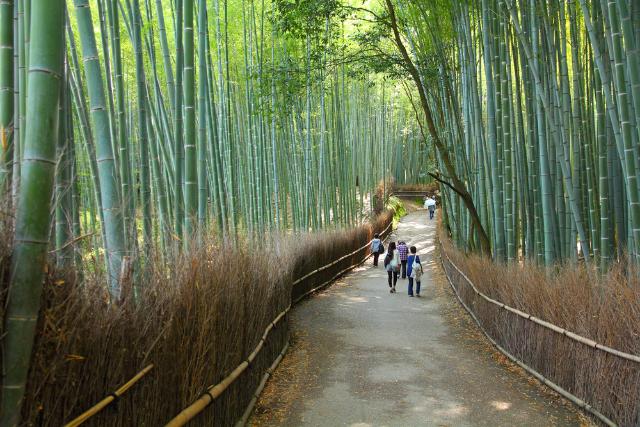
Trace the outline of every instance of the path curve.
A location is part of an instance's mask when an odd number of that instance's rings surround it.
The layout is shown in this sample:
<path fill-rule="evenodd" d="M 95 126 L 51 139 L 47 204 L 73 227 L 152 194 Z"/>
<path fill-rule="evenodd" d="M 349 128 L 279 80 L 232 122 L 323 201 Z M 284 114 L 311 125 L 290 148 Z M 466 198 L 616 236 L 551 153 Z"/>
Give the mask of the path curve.
<path fill-rule="evenodd" d="M 389 294 L 383 267 L 375 268 L 368 262 L 340 280 L 329 289 L 300 304 L 291 315 L 292 347 L 263 393 L 251 423 L 255 426 L 497 426 L 584 426 L 584 419 L 567 403 L 507 362 L 481 335 L 466 313 L 458 306 L 445 282 L 434 249 L 436 221 L 429 221 L 425 210 L 419 210 L 405 217 L 392 237 L 416 246 L 426 268 L 421 299 L 407 297 L 406 280 L 399 279 L 397 294 Z"/>

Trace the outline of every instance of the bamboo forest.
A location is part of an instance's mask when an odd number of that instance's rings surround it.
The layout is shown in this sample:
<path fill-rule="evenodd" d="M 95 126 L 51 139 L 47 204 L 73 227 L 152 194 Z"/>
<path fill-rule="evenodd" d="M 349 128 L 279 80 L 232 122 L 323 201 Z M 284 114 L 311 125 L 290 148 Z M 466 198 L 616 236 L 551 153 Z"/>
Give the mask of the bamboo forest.
<path fill-rule="evenodd" d="M 639 427 L 640 415 L 640 2 L 636 0 L 0 0 L 0 426 L 98 426 L 203 425 L 230 426 L 599 425 Z"/>

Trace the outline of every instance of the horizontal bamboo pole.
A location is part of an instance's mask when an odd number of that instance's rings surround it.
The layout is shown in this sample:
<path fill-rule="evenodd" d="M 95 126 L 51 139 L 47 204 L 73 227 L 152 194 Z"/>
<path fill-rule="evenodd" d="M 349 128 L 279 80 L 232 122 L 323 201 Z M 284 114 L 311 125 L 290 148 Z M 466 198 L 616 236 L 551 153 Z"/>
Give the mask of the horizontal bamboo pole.
<path fill-rule="evenodd" d="M 324 266 L 310 272 L 293 282 L 294 286 L 300 283 L 309 277 L 327 269 L 345 259 L 352 256 L 361 251 L 369 247 L 371 243 L 367 243 L 367 244 L 356 250 L 339 258 L 328 264 Z M 393 220 L 391 220 L 387 227 L 382 231 L 381 236 L 385 234 L 393 224 Z"/>
<path fill-rule="evenodd" d="M 259 353 L 263 347 L 267 339 L 269 334 L 273 329 L 286 315 L 292 309 L 290 304 L 286 309 L 281 312 L 267 327 L 257 346 L 247 358 L 226 377 L 219 383 L 208 388 L 206 392 L 193 403 L 182 411 L 165 426 L 169 427 L 183 426 L 196 416 L 218 397 L 249 367 L 251 363 Z"/>
<path fill-rule="evenodd" d="M 391 192 L 390 196 L 401 197 L 425 196 L 428 192 L 427 191 L 415 190 L 399 190 L 392 193 Z"/>
<path fill-rule="evenodd" d="M 75 427 L 80 425 L 98 413 L 107 406 L 122 395 L 153 369 L 154 365 L 152 364 L 147 366 L 119 388 L 112 394 L 106 397 L 94 406 L 67 424 L 66 427 Z"/>
<path fill-rule="evenodd" d="M 362 264 L 369 258 L 371 254 L 358 263 L 348 267 L 335 275 L 330 279 L 322 284 L 306 292 L 302 295 L 297 298 L 293 303 L 294 305 L 311 294 L 316 292 L 334 281 L 346 272 Z M 343 259 L 348 256 L 351 256 L 356 253 L 369 246 L 368 244 L 363 247 L 342 258 Z M 389 229 L 392 226 L 393 222 L 392 220 L 390 223 L 381 234 L 384 235 Z M 309 274 L 316 274 L 313 272 Z"/>
<path fill-rule="evenodd" d="M 289 342 L 287 341 L 281 352 L 278 356 L 274 362 L 266 372 L 263 377 L 259 385 L 256 390 L 252 399 L 246 409 L 241 419 L 236 423 L 236 427 L 242 427 L 246 425 L 260 396 L 268 380 L 282 360 L 287 351 L 289 347 Z"/>
<path fill-rule="evenodd" d="M 542 375 L 537 371 L 524 363 L 501 346 L 488 334 L 475 314 L 466 304 L 461 297 L 457 289 L 450 278 L 444 263 L 444 258 L 461 273 L 446 254 L 444 250 L 441 250 L 445 257 L 441 257 L 442 266 L 448 281 L 458 300 L 465 309 L 474 320 L 487 339 L 502 353 L 512 361 L 537 379 L 542 383 L 555 391 L 581 408 L 595 416 L 606 425 L 612 427 L 618 427 L 617 424 L 598 411 L 598 410 L 579 398 Z"/>
<path fill-rule="evenodd" d="M 319 286 L 307 292 L 292 303 L 271 322 L 267 327 L 261 339 L 256 347 L 244 362 L 243 362 L 218 384 L 210 387 L 197 400 L 166 424 L 166 427 L 176 427 L 183 426 L 201 412 L 218 397 L 244 372 L 259 353 L 263 347 L 267 339 L 270 332 L 294 305 L 303 298 L 332 282 L 338 277 L 347 271 L 365 262 L 369 255 L 362 260 L 362 261 L 347 268 L 336 274 L 333 278 Z M 340 261 L 357 253 L 368 247 L 370 243 L 348 254 L 329 264 L 311 272 L 294 282 L 294 285 L 299 283 L 303 280 L 335 264 Z M 387 227 L 383 230 L 382 235 L 388 232 L 394 222 L 391 220 Z"/>
<path fill-rule="evenodd" d="M 487 301 L 521 317 L 562 335 L 588 346 L 610 354 L 636 363 L 640 363 L 640 356 L 626 353 L 598 343 L 592 340 L 537 318 L 536 317 L 509 306 L 493 299 L 480 292 L 467 276 L 453 263 L 446 252 L 443 249 L 442 252 L 447 261 L 465 280 L 471 287 L 475 293 Z"/>

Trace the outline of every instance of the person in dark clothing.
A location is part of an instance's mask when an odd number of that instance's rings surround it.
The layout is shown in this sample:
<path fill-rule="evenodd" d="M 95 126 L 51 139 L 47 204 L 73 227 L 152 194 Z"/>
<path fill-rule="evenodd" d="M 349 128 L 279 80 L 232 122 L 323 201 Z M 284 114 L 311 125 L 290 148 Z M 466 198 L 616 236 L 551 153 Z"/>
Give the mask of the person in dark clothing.
<path fill-rule="evenodd" d="M 388 273 L 388 284 L 390 288 L 390 293 L 396 293 L 396 284 L 397 282 L 401 264 L 398 249 L 397 251 L 395 242 L 391 242 L 389 245 L 388 251 L 384 261 L 385 268 Z"/>
<path fill-rule="evenodd" d="M 424 272 L 419 256 L 417 254 L 417 249 L 414 245 L 410 249 L 411 254 L 408 258 L 408 275 L 409 279 L 408 288 L 408 295 L 413 298 L 414 294 L 413 291 L 414 279 L 416 286 L 416 296 L 420 298 L 421 282 L 421 278 Z"/>

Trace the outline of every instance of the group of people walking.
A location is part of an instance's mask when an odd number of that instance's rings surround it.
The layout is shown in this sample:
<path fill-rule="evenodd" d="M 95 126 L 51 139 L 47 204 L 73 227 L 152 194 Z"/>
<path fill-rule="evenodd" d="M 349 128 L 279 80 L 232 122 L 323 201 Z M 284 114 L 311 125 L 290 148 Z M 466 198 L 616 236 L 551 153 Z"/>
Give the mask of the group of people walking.
<path fill-rule="evenodd" d="M 399 278 L 408 279 L 408 293 L 409 297 L 414 297 L 414 282 L 415 284 L 415 296 L 420 297 L 421 282 L 421 278 L 424 272 L 422 265 L 415 246 L 408 247 L 404 241 L 400 241 L 397 243 L 392 241 L 389 244 L 383 264 L 388 274 L 388 285 L 390 289 L 390 293 L 396 293 L 396 285 Z M 378 233 L 371 242 L 371 250 L 373 254 L 373 263 L 374 267 L 378 267 L 379 256 L 386 251 Z"/>

